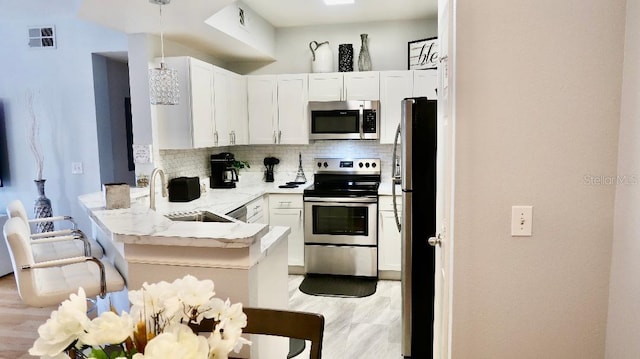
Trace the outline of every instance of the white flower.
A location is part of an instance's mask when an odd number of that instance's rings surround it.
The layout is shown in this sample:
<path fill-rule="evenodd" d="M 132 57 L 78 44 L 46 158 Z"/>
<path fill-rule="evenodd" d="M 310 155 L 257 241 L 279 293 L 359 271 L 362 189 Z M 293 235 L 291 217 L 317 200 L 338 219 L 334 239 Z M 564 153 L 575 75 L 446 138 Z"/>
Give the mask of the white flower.
<path fill-rule="evenodd" d="M 131 303 L 130 313 L 133 318 L 145 321 L 156 316 L 161 315 L 165 318 L 172 318 L 179 309 L 179 308 L 167 306 L 171 298 L 175 297 L 175 292 L 173 287 L 169 282 L 163 281 L 151 284 L 144 283 L 141 290 L 133 290 L 128 292 L 129 300 Z"/>
<path fill-rule="evenodd" d="M 178 308 L 182 311 L 183 315 L 182 319 L 186 321 L 193 320 L 199 323 L 206 316 L 206 312 L 210 310 L 213 305 L 212 301 L 215 294 L 213 281 L 209 280 L 199 280 L 191 275 L 187 275 L 181 279 L 176 279 L 172 284 L 176 294 L 176 297 L 169 300 L 168 306 L 172 308 Z"/>
<path fill-rule="evenodd" d="M 250 345 L 251 342 L 240 336 L 241 332 L 227 332 L 227 330 L 221 331 L 221 327 L 217 326 L 207 340 L 210 348 L 209 355 L 209 359 L 228 359 L 228 356 L 231 351 L 238 352 L 244 344 Z"/>
<path fill-rule="evenodd" d="M 86 295 L 83 288 L 80 288 L 77 295 L 72 293 L 69 299 L 62 302 L 58 310 L 52 312 L 51 317 L 43 324 L 38 329 L 39 338 L 34 343 L 33 347 L 29 349 L 29 354 L 33 356 L 39 356 L 55 358 L 67 358 L 69 357 L 61 353 L 79 337 L 89 325 L 90 321 L 86 314 L 87 308 L 86 299 Z"/>
<path fill-rule="evenodd" d="M 242 328 L 246 327 L 247 323 L 247 318 L 246 314 L 242 310 L 242 303 L 238 303 L 231 305 L 229 299 L 225 303 L 225 308 L 221 314 L 219 318 L 221 323 L 221 327 L 226 331 L 230 331 L 237 330 L 241 331 Z"/>
<path fill-rule="evenodd" d="M 80 336 L 80 340 L 85 344 L 93 346 L 95 345 L 116 344 L 121 343 L 133 335 L 134 326 L 134 322 L 132 318 L 127 312 L 123 312 L 121 316 L 118 316 L 115 312 L 108 311 L 91 321 L 91 322 L 85 333 Z"/>
<path fill-rule="evenodd" d="M 193 359 L 207 359 L 209 350 L 206 338 L 197 335 L 187 326 L 181 324 L 177 324 L 165 329 L 164 332 L 153 338 L 146 346 L 144 355 L 138 353 L 132 357 L 135 359 L 163 359 L 170 358 Z"/>

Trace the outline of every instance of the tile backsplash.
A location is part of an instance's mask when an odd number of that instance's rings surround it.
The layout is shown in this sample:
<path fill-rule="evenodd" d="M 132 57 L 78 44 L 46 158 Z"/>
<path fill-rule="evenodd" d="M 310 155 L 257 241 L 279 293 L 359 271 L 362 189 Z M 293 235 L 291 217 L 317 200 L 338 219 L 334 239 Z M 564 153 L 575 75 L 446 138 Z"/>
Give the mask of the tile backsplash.
<path fill-rule="evenodd" d="M 317 157 L 352 158 L 380 158 L 383 180 L 391 176 L 393 145 L 381 144 L 374 141 L 361 141 L 337 140 L 335 141 L 318 141 L 305 145 L 252 145 L 211 148 L 188 150 L 161 150 L 157 166 L 164 169 L 169 178 L 184 176 L 197 176 L 204 178 L 210 176 L 209 161 L 209 156 L 214 153 L 227 152 L 232 152 L 237 160 L 247 161 L 251 167 L 242 171 L 259 172 L 264 172 L 263 158 L 271 156 L 280 159 L 280 163 L 275 166 L 275 172 L 296 172 L 298 168 L 298 154 L 302 154 L 302 164 L 305 174 L 309 175 L 313 174 L 314 166 L 313 159 Z"/>

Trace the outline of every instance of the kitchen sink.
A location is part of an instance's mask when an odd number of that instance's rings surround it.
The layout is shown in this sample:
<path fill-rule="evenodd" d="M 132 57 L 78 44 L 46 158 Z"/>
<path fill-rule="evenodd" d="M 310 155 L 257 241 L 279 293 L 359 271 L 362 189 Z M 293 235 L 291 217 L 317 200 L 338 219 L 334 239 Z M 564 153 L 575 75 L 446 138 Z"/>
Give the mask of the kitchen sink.
<path fill-rule="evenodd" d="M 194 211 L 190 212 L 173 212 L 164 216 L 173 221 L 179 221 L 202 222 L 225 222 L 229 223 L 233 221 L 232 220 L 208 211 Z"/>

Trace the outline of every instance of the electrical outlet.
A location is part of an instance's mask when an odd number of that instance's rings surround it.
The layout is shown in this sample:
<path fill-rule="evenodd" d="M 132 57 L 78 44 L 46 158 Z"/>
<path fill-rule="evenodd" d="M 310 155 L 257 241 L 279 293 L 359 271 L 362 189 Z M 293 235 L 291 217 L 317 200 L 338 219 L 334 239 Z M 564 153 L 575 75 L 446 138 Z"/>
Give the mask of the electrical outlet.
<path fill-rule="evenodd" d="M 82 162 L 72 162 L 71 166 L 72 168 L 72 174 L 83 174 L 83 166 Z"/>
<path fill-rule="evenodd" d="M 532 214 L 533 206 L 512 206 L 511 233 L 512 236 L 532 236 Z"/>

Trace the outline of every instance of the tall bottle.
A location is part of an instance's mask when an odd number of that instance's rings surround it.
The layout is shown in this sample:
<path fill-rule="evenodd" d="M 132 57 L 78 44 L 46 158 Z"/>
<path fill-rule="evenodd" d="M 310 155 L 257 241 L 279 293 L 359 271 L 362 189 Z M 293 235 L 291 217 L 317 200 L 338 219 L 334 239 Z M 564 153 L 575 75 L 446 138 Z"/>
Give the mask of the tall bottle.
<path fill-rule="evenodd" d="M 371 60 L 368 48 L 368 34 L 361 34 L 361 46 L 359 55 L 358 60 L 358 67 L 359 71 L 371 71 L 372 67 Z"/>

